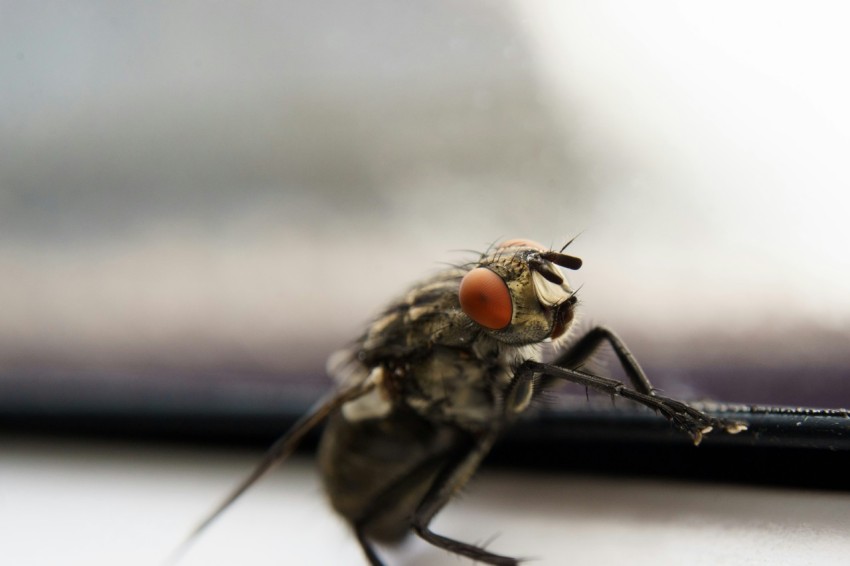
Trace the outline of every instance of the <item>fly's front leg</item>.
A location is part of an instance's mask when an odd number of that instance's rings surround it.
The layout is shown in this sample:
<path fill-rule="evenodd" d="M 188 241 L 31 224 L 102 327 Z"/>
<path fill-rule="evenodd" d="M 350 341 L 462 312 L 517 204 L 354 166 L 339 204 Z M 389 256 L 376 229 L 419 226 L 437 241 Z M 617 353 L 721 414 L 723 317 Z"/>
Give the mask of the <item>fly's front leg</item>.
<path fill-rule="evenodd" d="M 695 444 L 699 444 L 703 436 L 715 428 L 720 428 L 733 435 L 747 429 L 744 423 L 722 420 L 705 414 L 680 401 L 662 396 L 630 389 L 621 381 L 554 365 L 531 361 L 526 361 L 517 369 L 514 379 L 513 389 L 517 389 L 522 383 L 533 383 L 534 376 L 539 375 L 560 379 L 593 388 L 602 392 L 632 400 L 660 413 L 693 438 Z"/>
<path fill-rule="evenodd" d="M 555 366 L 572 369 L 579 369 L 596 351 L 603 342 L 607 342 L 611 345 L 629 380 L 637 391 L 649 395 L 654 395 L 654 389 L 645 373 L 634 356 L 619 336 L 607 327 L 597 326 L 586 333 L 563 354 L 553 362 Z"/>
<path fill-rule="evenodd" d="M 518 559 L 491 553 L 480 547 L 459 541 L 437 534 L 430 530 L 429 526 L 434 517 L 445 505 L 454 494 L 467 483 L 489 451 L 498 436 L 498 429 L 493 429 L 482 438 L 469 453 L 454 465 L 448 467 L 438 476 L 415 512 L 412 521 L 412 526 L 417 535 L 433 545 L 455 554 L 465 556 L 475 561 L 498 566 L 515 566 L 519 564 Z"/>

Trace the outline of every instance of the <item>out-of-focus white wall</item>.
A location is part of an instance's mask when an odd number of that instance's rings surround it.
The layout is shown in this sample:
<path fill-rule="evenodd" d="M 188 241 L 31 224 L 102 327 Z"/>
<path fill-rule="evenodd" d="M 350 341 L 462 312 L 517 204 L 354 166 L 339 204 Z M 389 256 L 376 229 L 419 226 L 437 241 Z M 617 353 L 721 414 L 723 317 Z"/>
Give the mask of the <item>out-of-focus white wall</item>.
<path fill-rule="evenodd" d="M 685 337 L 698 345 L 700 335 L 713 337 L 743 356 L 781 363 L 816 362 L 848 350 L 850 256 L 845 251 L 850 238 L 850 75 L 842 69 L 850 41 L 844 29 L 850 8 L 839 2 L 748 2 L 682 3 L 659 0 L 634 4 L 612 1 L 581 4 L 518 2 L 549 104 L 568 133 L 578 132 L 593 167 L 604 171 L 604 180 L 595 185 L 587 239 L 588 279 L 598 260 L 605 263 L 593 280 L 587 279 L 587 295 L 608 318 L 620 317 L 635 330 L 643 326 L 677 348 Z M 716 360 L 725 354 L 710 349 L 702 355 Z"/>
<path fill-rule="evenodd" d="M 582 232 L 572 249 L 586 264 L 572 279 L 581 286 L 586 320 L 614 325 L 651 357 L 753 358 L 770 363 L 846 360 L 849 309 L 847 256 L 850 123 L 844 4 L 753 2 L 685 6 L 675 2 L 524 2 L 350 3 L 335 0 L 315 3 L 248 2 L 240 4 L 81 2 L 63 6 L 0 2 L 0 335 L 0 369 L 26 366 L 101 367 L 138 364 L 180 367 L 240 367 L 295 371 L 319 368 L 328 352 L 353 337 L 380 305 L 420 276 L 469 255 L 451 250 L 483 248 L 501 237 L 529 237 L 555 246 Z"/>

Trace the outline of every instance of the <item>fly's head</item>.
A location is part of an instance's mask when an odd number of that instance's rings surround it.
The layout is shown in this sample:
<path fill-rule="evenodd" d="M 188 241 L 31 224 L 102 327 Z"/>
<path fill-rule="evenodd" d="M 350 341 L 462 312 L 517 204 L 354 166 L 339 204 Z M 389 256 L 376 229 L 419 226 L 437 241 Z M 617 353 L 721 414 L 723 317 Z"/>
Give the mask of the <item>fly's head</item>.
<path fill-rule="evenodd" d="M 578 269 L 582 263 L 580 259 L 557 251 L 546 250 L 543 246 L 528 240 L 508 240 L 498 246 L 463 277 L 459 290 L 460 306 L 466 315 L 496 339 L 509 344 L 530 344 L 560 337 L 569 329 L 574 317 L 576 297 L 558 266 L 570 269 Z"/>

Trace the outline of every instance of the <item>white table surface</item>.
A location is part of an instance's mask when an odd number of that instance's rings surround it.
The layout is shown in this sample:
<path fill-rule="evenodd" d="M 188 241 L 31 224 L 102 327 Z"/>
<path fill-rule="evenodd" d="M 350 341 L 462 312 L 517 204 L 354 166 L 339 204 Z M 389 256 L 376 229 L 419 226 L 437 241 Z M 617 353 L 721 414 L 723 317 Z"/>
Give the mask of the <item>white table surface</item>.
<path fill-rule="evenodd" d="M 489 547 L 495 551 L 534 559 L 532 565 L 647 564 L 658 565 L 821 565 L 849 563 L 850 550 L 850 493 L 736 486 L 654 480 L 590 477 L 586 475 L 520 472 L 483 469 L 462 498 L 450 504 L 436 520 L 434 530 L 465 541 L 480 542 L 496 537 Z M 111 443 L 15 438 L 0 438 L 0 565 L 160 565 L 182 538 L 252 467 L 260 453 L 252 451 L 221 451 Z M 204 534 L 179 565 L 349 565 L 366 564 L 353 537 L 326 505 L 310 458 L 296 457 L 253 489 Z M 468 564 L 413 538 L 398 548 L 381 550 L 388 565 Z"/>

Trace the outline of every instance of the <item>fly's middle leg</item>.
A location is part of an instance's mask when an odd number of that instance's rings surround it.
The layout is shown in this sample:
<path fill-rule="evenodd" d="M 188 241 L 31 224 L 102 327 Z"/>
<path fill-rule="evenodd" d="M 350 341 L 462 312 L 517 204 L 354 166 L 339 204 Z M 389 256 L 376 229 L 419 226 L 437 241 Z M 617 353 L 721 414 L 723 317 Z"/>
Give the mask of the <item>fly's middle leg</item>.
<path fill-rule="evenodd" d="M 369 562 L 370 566 L 384 566 L 383 562 L 379 558 L 372 544 L 368 539 L 364 531 L 364 524 L 360 523 L 355 523 L 353 527 L 356 537 L 366 557 Z"/>
<path fill-rule="evenodd" d="M 477 562 L 499 566 L 516 566 L 521 562 L 517 559 L 493 553 L 474 545 L 455 540 L 433 532 L 429 525 L 434 517 L 445 505 L 449 500 L 471 477 L 489 451 L 498 435 L 497 429 L 494 429 L 478 442 L 471 451 L 453 465 L 447 468 L 437 477 L 417 509 L 413 517 L 412 526 L 417 535 L 433 545 L 453 553 L 467 557 Z"/>
<path fill-rule="evenodd" d="M 427 495 L 452 464 L 465 457 L 475 445 L 471 443 L 465 443 L 454 451 L 438 453 L 422 461 L 375 496 L 356 518 L 351 519 L 352 526 L 358 541 L 371 566 L 384 566 L 370 538 L 373 537 L 390 543 L 416 527 L 412 518 L 416 515 Z M 389 520 L 396 530 L 400 524 L 401 529 L 389 534 L 386 529 Z"/>

